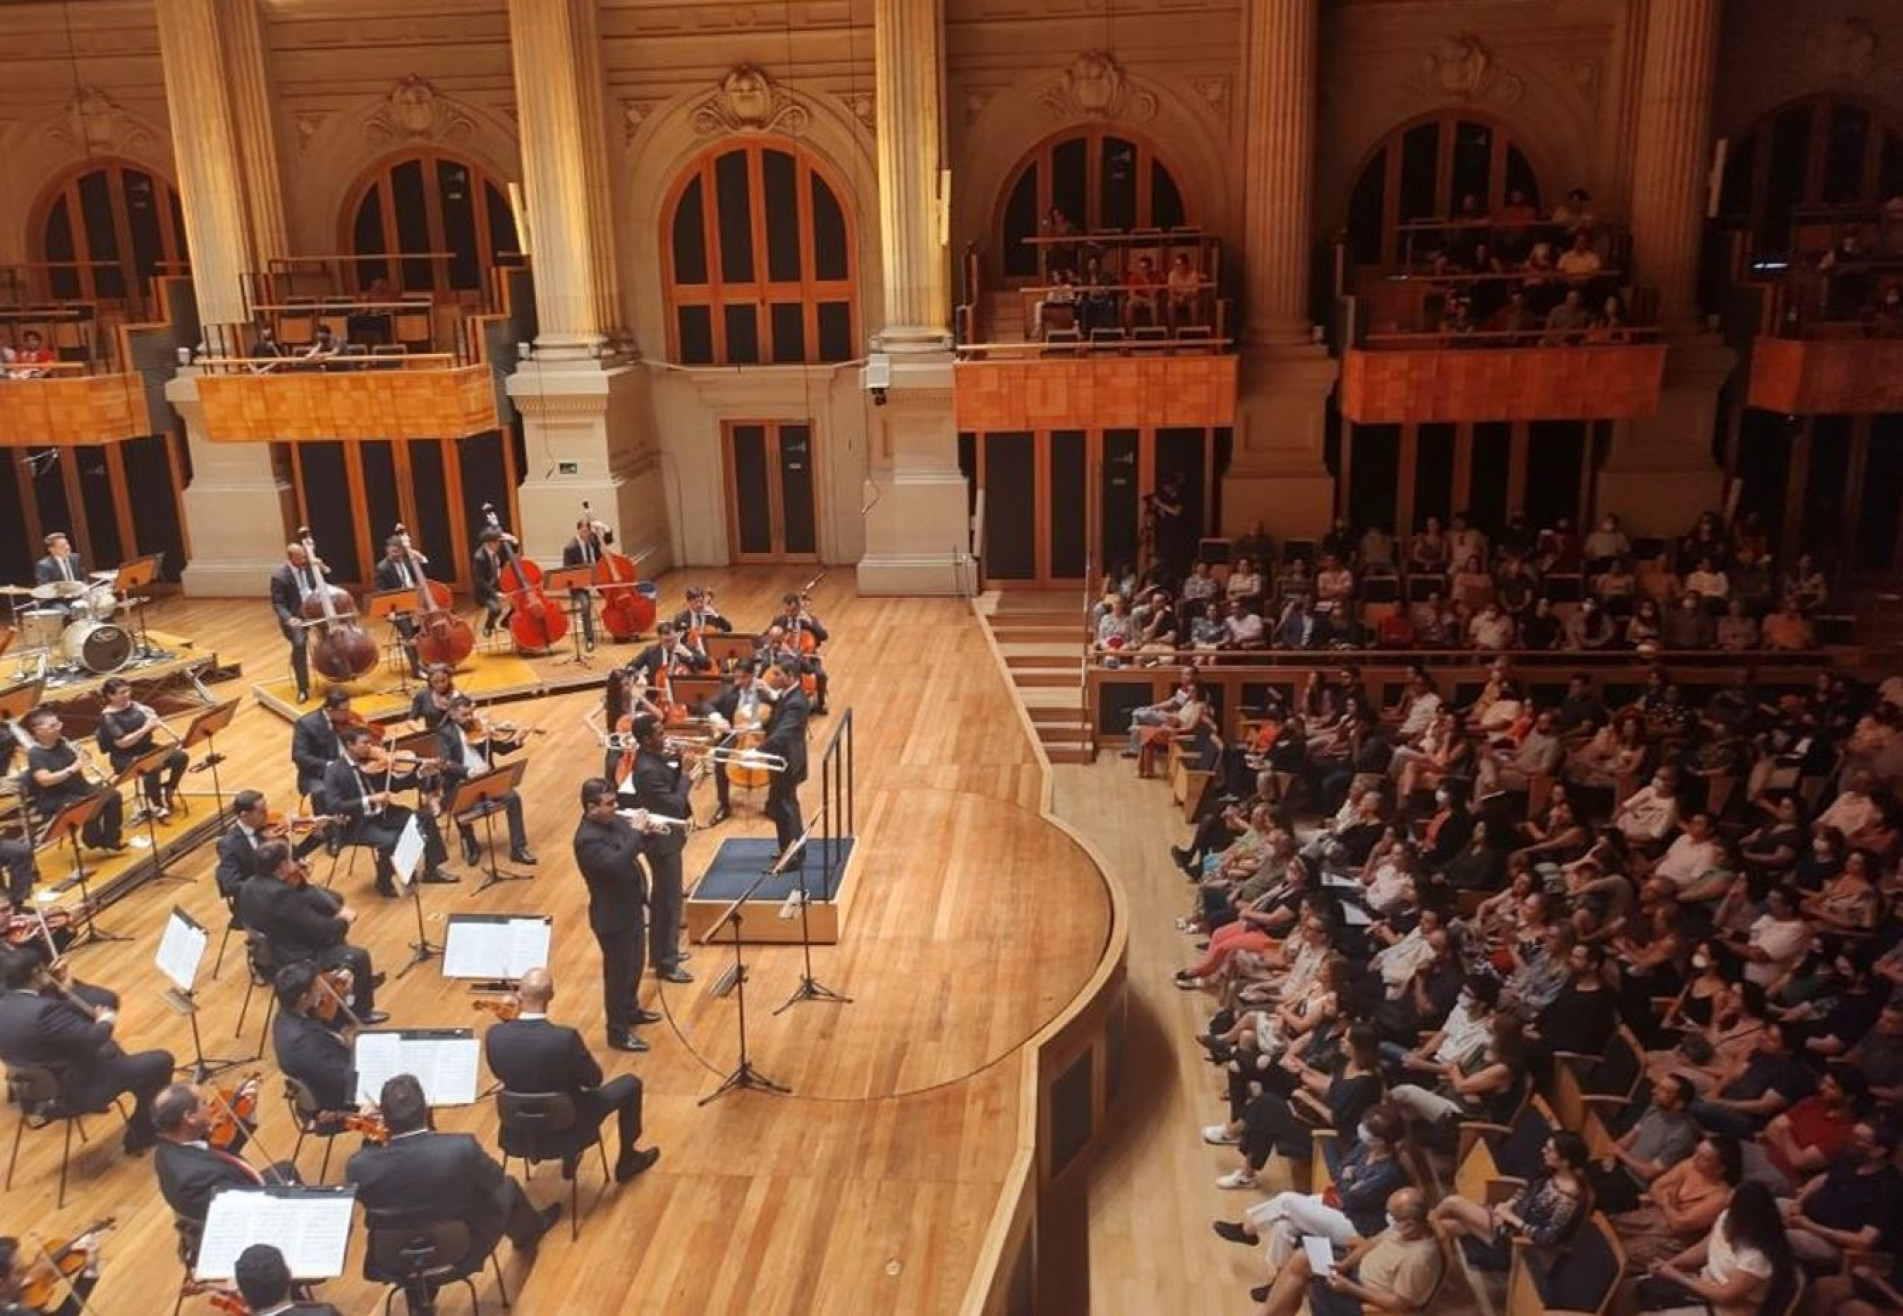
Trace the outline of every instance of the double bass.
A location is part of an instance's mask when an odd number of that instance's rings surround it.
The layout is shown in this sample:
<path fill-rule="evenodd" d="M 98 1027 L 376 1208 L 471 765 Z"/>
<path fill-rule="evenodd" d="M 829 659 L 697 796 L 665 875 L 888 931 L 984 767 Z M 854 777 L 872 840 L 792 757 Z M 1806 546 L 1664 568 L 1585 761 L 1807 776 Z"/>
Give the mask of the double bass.
<path fill-rule="evenodd" d="M 601 600 L 601 620 L 610 637 L 617 642 L 627 643 L 653 626 L 656 616 L 656 603 L 635 588 L 638 578 L 637 567 L 630 557 L 611 551 L 603 541 L 593 560 L 591 578 Z M 603 529 L 593 518 L 589 502 L 584 500 L 582 504 L 583 520 Z"/>
<path fill-rule="evenodd" d="M 498 582 L 499 590 L 509 598 L 512 608 L 508 624 L 518 649 L 530 652 L 547 651 L 561 641 L 568 632 L 566 613 L 541 589 L 543 577 L 539 567 L 520 558 L 510 537 L 504 532 L 498 546 L 502 562 Z M 485 504 L 483 510 L 487 524 L 500 532 L 502 528 L 493 505 Z"/>
<path fill-rule="evenodd" d="M 381 653 L 376 639 L 355 622 L 359 612 L 350 593 L 329 583 L 323 561 L 319 558 L 308 527 L 300 527 L 297 534 L 317 581 L 317 588 L 304 598 L 299 612 L 310 625 L 310 662 L 328 681 L 345 684 L 366 674 L 377 665 Z"/>
<path fill-rule="evenodd" d="M 413 620 L 415 627 L 414 643 L 419 659 L 426 664 L 441 663 L 453 669 L 461 665 L 473 651 L 475 639 L 470 623 L 453 613 L 451 592 L 445 584 L 427 579 L 424 559 L 414 548 L 406 528 L 399 522 L 394 530 L 410 563 L 416 582 Z"/>

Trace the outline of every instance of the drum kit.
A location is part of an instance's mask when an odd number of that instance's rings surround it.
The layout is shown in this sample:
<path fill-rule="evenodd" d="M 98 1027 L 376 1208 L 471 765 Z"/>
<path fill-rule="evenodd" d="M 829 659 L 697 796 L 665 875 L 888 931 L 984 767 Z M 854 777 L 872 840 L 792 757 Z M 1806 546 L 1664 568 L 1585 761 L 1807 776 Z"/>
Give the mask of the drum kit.
<path fill-rule="evenodd" d="M 114 588 L 117 571 L 94 572 L 88 580 L 51 582 L 31 587 L 0 585 L 0 596 L 12 601 L 23 659 L 38 655 L 77 673 L 105 676 L 123 669 L 133 658 L 136 647 L 133 633 L 116 622 L 121 610 L 133 606 L 132 600 L 121 600 Z"/>

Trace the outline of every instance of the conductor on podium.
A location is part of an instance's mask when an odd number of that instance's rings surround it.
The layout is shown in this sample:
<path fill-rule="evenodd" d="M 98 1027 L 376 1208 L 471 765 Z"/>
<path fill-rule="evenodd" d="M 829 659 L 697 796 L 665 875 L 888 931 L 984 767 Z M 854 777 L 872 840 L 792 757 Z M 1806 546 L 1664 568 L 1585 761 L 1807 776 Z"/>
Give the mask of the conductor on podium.
<path fill-rule="evenodd" d="M 799 675 L 777 665 L 769 669 L 765 682 L 774 705 L 765 727 L 765 737 L 759 749 L 762 754 L 776 755 L 785 760 L 785 770 L 772 772 L 765 812 L 775 825 L 779 857 L 783 861 L 805 832 L 797 790 L 808 774 L 806 727 L 811 708 L 801 688 Z"/>

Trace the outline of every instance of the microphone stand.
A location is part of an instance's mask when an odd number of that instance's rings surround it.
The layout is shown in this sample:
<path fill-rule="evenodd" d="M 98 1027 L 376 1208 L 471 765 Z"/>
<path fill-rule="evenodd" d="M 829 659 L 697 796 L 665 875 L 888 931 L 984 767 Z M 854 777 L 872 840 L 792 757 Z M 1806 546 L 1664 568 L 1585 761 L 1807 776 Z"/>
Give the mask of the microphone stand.
<path fill-rule="evenodd" d="M 697 1106 L 705 1106 L 736 1089 L 756 1089 L 781 1094 L 789 1094 L 791 1089 L 764 1076 L 753 1066 L 749 1054 L 746 1024 L 746 983 L 748 971 L 743 959 L 741 922 L 744 905 L 768 878 L 781 871 L 782 864 L 777 862 L 761 872 L 745 891 L 733 900 L 702 940 L 703 944 L 711 942 L 722 924 L 731 925 L 731 942 L 734 960 L 732 969 L 737 1007 L 739 1054 L 737 1066 L 726 1075 L 714 1091 L 699 1099 Z"/>
<path fill-rule="evenodd" d="M 777 1016 L 803 1000 L 844 1005 L 852 1003 L 852 999 L 820 983 L 813 973 L 809 907 L 810 896 L 805 874 L 805 845 L 828 815 L 823 808 L 788 853 L 800 857 L 799 865 L 795 871 L 798 883 L 803 969 L 799 985 L 789 997 L 771 1012 Z"/>

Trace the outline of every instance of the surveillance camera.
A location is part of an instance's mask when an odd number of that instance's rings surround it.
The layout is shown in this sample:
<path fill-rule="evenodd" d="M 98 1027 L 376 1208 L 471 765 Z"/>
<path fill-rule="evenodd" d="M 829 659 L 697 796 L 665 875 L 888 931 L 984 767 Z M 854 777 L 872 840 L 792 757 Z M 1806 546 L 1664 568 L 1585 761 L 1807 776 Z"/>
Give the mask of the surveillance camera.
<path fill-rule="evenodd" d="M 881 407 L 886 406 L 888 399 L 886 387 L 875 386 L 869 389 L 870 395 L 874 405 Z"/>

